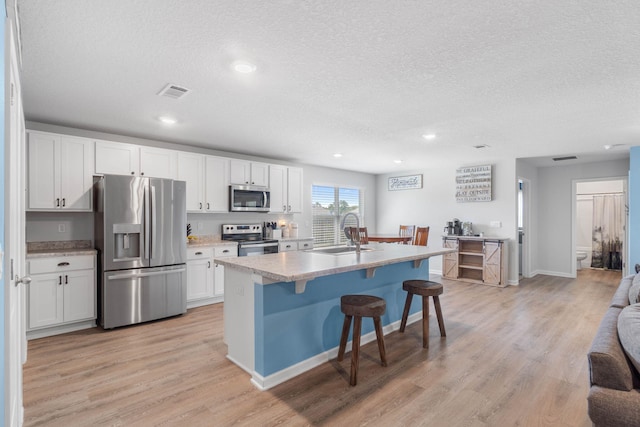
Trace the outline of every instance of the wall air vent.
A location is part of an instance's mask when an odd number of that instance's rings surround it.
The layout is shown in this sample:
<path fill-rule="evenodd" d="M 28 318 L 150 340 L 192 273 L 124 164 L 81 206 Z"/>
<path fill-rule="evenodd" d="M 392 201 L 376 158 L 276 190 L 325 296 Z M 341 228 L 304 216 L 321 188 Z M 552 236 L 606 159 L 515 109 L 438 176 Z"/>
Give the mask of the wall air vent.
<path fill-rule="evenodd" d="M 179 99 L 183 97 L 189 93 L 190 89 L 173 84 L 167 84 L 157 95 L 175 99 Z"/>
<path fill-rule="evenodd" d="M 566 156 L 564 157 L 560 157 L 552 158 L 553 161 L 560 161 L 573 160 L 578 158 L 575 156 Z"/>

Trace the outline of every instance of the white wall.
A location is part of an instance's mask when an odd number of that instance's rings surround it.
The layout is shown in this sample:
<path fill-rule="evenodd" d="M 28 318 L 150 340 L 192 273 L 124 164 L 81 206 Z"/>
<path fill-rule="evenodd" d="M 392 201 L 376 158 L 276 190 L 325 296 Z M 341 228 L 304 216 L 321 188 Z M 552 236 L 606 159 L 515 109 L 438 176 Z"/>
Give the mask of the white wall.
<path fill-rule="evenodd" d="M 420 170 L 397 174 L 379 175 L 377 179 L 377 214 L 376 231 L 383 233 L 397 233 L 399 224 L 410 224 L 430 227 L 429 246 L 441 248 L 444 225 L 453 218 L 472 222 L 474 233 L 484 232 L 485 236 L 509 238 L 509 283 L 517 284 L 517 247 L 516 196 L 517 182 L 515 176 L 515 160 L 507 159 L 494 162 L 492 172 L 492 202 L 459 203 L 455 201 L 456 173 L 455 168 L 448 167 Z M 423 188 L 414 190 L 388 191 L 388 177 L 395 176 L 423 174 Z M 430 262 L 430 271 L 441 274 L 442 266 L 441 257 L 434 257 Z M 490 228 L 491 221 L 501 221 L 501 228 Z"/>
<path fill-rule="evenodd" d="M 93 213 L 84 213 L 32 212 L 26 212 L 26 242 L 53 241 L 80 240 L 91 240 L 93 243 L 93 230 L 94 226 Z M 59 231 L 62 226 L 65 231 Z"/>
<path fill-rule="evenodd" d="M 629 160 L 621 160 L 539 168 L 537 176 L 538 197 L 537 204 L 534 208 L 534 215 L 538 218 L 536 231 L 538 240 L 533 249 L 537 254 L 536 262 L 533 266 L 534 273 L 545 274 L 567 277 L 573 277 L 572 265 L 573 265 L 572 237 L 573 220 L 572 214 L 573 192 L 573 181 L 580 180 L 619 177 L 624 177 L 628 175 L 629 167 Z"/>

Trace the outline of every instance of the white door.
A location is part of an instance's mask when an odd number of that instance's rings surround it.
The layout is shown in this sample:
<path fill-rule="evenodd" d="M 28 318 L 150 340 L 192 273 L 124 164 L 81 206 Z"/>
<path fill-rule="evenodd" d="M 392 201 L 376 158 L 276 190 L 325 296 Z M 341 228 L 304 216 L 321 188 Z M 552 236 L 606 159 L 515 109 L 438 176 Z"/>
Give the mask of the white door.
<path fill-rule="evenodd" d="M 186 182 L 186 208 L 187 212 L 201 212 L 204 207 L 204 156 L 199 154 L 185 153 L 180 152 L 178 155 L 178 179 Z"/>
<path fill-rule="evenodd" d="M 59 152 L 60 160 L 60 189 L 61 207 L 66 209 L 83 210 L 90 211 L 92 207 L 91 198 L 92 175 L 90 163 L 93 156 L 92 141 L 80 138 L 62 137 L 61 139 Z"/>
<path fill-rule="evenodd" d="M 25 286 L 18 283 L 25 274 L 25 240 L 24 211 L 25 201 L 24 192 L 25 132 L 24 117 L 21 100 L 21 92 L 13 31 L 10 19 L 6 24 L 5 49 L 9 52 L 5 72 L 5 99 L 8 100 L 5 112 L 5 201 L 5 237 L 6 251 L 3 264 L 5 287 L 5 353 L 5 415 L 4 424 L 9 427 L 22 425 L 24 415 L 22 377 L 22 366 L 26 359 L 27 346 L 24 314 Z"/>

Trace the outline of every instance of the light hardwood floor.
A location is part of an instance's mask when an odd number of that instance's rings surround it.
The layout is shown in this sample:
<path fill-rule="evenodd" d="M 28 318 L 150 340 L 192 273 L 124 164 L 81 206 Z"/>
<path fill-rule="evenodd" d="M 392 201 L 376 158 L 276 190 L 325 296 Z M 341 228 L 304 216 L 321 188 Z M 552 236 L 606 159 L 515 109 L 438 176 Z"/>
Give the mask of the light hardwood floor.
<path fill-rule="evenodd" d="M 164 425 L 205 426 L 259 425 L 490 426 L 590 426 L 586 405 L 589 383 L 586 353 L 620 279 L 620 273 L 584 269 L 575 279 L 540 276 L 522 281 L 519 287 L 498 288 L 440 279 L 445 285 L 445 294 L 441 297 L 447 337 L 440 339 L 437 322 L 431 321 L 430 349 L 421 347 L 421 322 L 409 325 L 404 335 L 395 332 L 385 337 L 389 367 L 381 367 L 375 341 L 362 347 L 357 387 L 349 387 L 349 356 L 340 363 L 332 361 L 263 393 L 251 386 L 249 375 L 225 359 L 221 304 L 191 310 L 184 316 L 107 332 L 95 329 L 29 341 L 28 363 L 24 367 L 25 426 Z"/>

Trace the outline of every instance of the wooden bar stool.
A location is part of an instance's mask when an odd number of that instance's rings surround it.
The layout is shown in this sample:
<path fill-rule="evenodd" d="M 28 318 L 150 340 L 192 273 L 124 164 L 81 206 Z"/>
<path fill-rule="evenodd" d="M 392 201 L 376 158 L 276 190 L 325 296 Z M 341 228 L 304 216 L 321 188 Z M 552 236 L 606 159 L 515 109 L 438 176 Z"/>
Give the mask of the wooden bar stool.
<path fill-rule="evenodd" d="M 407 280 L 403 282 L 403 289 L 408 292 L 404 308 L 399 332 L 403 333 L 405 329 L 413 295 L 418 295 L 422 296 L 422 305 L 423 319 L 422 323 L 423 331 L 423 348 L 428 348 L 429 326 L 429 297 L 433 298 L 436 313 L 439 325 L 440 333 L 442 337 L 446 337 L 446 335 L 439 297 L 443 292 L 443 284 L 426 280 Z"/>
<path fill-rule="evenodd" d="M 384 299 L 378 297 L 366 295 L 345 295 L 341 297 L 341 310 L 345 315 L 337 360 L 342 362 L 344 355 L 352 317 L 354 319 L 351 362 L 350 385 L 355 386 L 357 382 L 357 375 L 359 360 L 360 341 L 362 317 L 372 317 L 373 319 L 382 366 L 387 366 L 386 355 L 382 331 L 380 316 L 384 314 L 386 309 L 386 303 Z"/>

